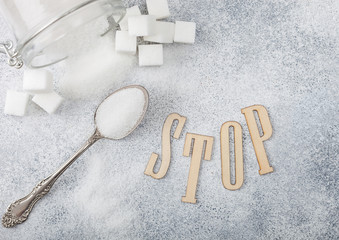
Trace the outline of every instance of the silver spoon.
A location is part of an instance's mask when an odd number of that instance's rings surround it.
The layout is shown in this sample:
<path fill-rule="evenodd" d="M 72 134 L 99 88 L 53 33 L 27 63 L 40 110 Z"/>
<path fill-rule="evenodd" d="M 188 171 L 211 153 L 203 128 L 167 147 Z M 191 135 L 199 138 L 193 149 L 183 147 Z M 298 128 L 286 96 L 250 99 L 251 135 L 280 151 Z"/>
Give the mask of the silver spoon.
<path fill-rule="evenodd" d="M 9 206 L 7 210 L 2 219 L 3 226 L 9 228 L 21 223 L 25 221 L 28 217 L 36 202 L 48 193 L 55 182 L 74 161 L 92 145 L 98 140 L 104 138 L 108 139 L 115 140 L 121 139 L 127 136 L 135 130 L 142 120 L 146 112 L 148 105 L 148 93 L 146 89 L 141 86 L 134 85 L 122 88 L 114 92 L 110 95 L 103 101 L 101 103 L 96 110 L 94 118 L 96 128 L 94 133 L 82 147 L 59 169 L 53 174 L 48 177 L 37 184 L 30 194 L 16 201 Z M 136 120 L 134 125 L 130 127 L 129 131 L 127 131 L 120 136 L 115 135 L 114 137 L 110 136 L 106 136 L 100 133 L 97 122 L 97 116 L 98 110 L 106 101 L 106 106 L 108 100 L 112 101 L 113 97 L 116 94 L 124 90 L 133 89 L 133 88 L 139 90 L 143 93 L 144 99 L 144 103 L 142 111 L 140 117 Z"/>

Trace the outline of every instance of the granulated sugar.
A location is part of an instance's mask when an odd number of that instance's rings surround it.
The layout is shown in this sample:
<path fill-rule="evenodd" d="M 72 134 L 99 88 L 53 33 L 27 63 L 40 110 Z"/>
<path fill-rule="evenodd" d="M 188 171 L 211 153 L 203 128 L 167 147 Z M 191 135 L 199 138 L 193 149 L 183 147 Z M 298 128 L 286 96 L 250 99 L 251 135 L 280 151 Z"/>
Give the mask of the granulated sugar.
<path fill-rule="evenodd" d="M 112 88 L 121 84 L 128 77 L 128 73 L 135 64 L 137 58 L 124 54 L 116 53 L 114 43 L 115 35 L 112 31 L 103 36 L 100 35 L 105 32 L 108 26 L 106 19 L 100 18 L 85 25 L 84 27 L 77 29 L 76 33 L 72 34 L 73 38 L 72 41 L 60 42 L 60 49 L 68 48 L 68 58 L 63 62 L 61 67 L 63 74 L 57 77 L 58 79 L 57 86 L 63 96 L 72 99 L 89 99 L 101 97 L 110 92 Z"/>
<path fill-rule="evenodd" d="M 123 85 L 142 84 L 150 93 L 150 106 L 143 124 L 127 138 L 117 141 L 103 140 L 96 143 L 69 168 L 51 190 L 34 208 L 27 221 L 14 229 L 0 228 L 0 239 L 32 239 L 36 240 L 55 239 L 125 239 L 337 239 L 338 233 L 339 166 L 337 105 L 338 97 L 336 62 L 338 45 L 335 22 L 336 11 L 335 1 L 212 1 L 171 1 L 172 20 L 197 21 L 196 45 L 173 45 L 164 48 L 165 64 L 159 68 L 134 68 L 127 75 Z M 112 90 L 106 89 L 93 101 L 77 101 L 63 105 L 61 115 L 47 116 L 42 112 L 33 117 L 18 118 L 1 115 L 0 204 L 2 212 L 12 202 L 29 193 L 36 183 L 63 163 L 91 133 L 93 107 Z M 234 191 L 225 190 L 221 182 L 220 128 L 222 123 L 233 120 L 239 122 L 243 128 L 244 183 L 241 189 Z M 271 174 L 260 176 L 251 138 L 241 108 L 262 103 L 268 110 L 274 133 L 265 144 L 266 152 L 275 171 Z M 215 136 L 212 161 L 201 160 L 197 190 L 197 204 L 182 203 L 181 198 L 186 193 L 191 157 L 182 156 L 186 132 Z M 159 153 L 158 167 L 162 159 L 161 136 L 164 119 L 174 111 L 188 118 L 180 138 L 171 140 L 172 157 L 169 170 L 164 178 L 159 181 L 143 174 L 152 152 Z M 1 63 L 0 92 L 4 97 L 7 89 L 21 90 L 21 72 Z M 100 64 L 106 59 L 97 57 L 91 64 Z M 140 2 L 128 0 L 126 6 L 133 6 Z M 81 89 L 88 83 L 79 80 Z M 0 98 L 0 105 L 4 106 L 5 98 Z M 0 33 L 5 34 L 2 23 Z M 96 84 L 102 84 L 96 77 Z"/>
<path fill-rule="evenodd" d="M 119 139 L 123 137 L 131 131 L 135 126 L 139 120 L 143 113 L 145 104 L 145 96 L 141 89 L 135 88 L 127 88 L 117 92 L 110 96 L 101 104 L 96 113 L 96 123 L 99 130 L 101 134 L 107 137 L 115 139 Z"/>
<path fill-rule="evenodd" d="M 116 84 L 118 85 L 126 79 L 129 71 L 132 67 L 135 57 L 123 54 L 116 53 L 114 45 L 114 39 L 110 36 L 105 36 L 98 39 L 97 44 L 90 51 L 66 60 L 66 65 L 65 74 L 60 81 L 60 90 L 65 97 L 86 99 L 101 96 L 106 93 L 107 94 L 112 87 Z"/>
<path fill-rule="evenodd" d="M 128 184 L 135 179 L 139 179 L 144 177 L 141 174 L 137 175 L 136 172 L 140 172 L 139 168 L 127 170 L 124 165 L 128 166 L 128 161 L 123 164 L 117 164 L 118 159 L 104 153 L 93 154 L 85 163 L 86 167 L 85 175 L 80 178 L 79 186 L 75 190 L 73 202 L 76 202 L 76 209 L 81 212 L 81 222 L 88 224 L 88 228 L 93 232 L 82 239 L 95 239 L 108 229 L 117 228 L 120 236 L 127 234 L 134 219 L 136 219 L 137 215 L 135 209 L 134 209 L 124 203 L 130 198 L 134 188 L 134 184 Z M 109 235 L 113 234 L 111 230 Z M 94 221 L 96 224 L 92 224 Z"/>

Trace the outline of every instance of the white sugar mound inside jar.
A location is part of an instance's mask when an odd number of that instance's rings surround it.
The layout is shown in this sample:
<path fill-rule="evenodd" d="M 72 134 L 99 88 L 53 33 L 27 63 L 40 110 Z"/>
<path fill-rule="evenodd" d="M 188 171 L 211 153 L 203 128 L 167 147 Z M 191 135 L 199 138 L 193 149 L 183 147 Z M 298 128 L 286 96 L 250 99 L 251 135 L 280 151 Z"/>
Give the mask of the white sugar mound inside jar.
<path fill-rule="evenodd" d="M 107 98 L 102 102 L 97 110 L 95 119 L 98 129 L 103 136 L 114 139 L 119 139 L 125 137 L 136 125 L 142 116 L 146 102 L 146 97 L 144 93 L 141 89 L 137 88 L 127 88 L 116 92 Z"/>

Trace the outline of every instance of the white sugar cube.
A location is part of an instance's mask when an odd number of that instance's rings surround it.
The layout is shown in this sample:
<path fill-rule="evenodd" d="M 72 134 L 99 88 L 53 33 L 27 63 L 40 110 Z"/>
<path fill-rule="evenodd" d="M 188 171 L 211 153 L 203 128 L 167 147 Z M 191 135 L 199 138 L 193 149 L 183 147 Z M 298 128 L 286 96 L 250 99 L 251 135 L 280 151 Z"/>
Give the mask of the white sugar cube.
<path fill-rule="evenodd" d="M 23 82 L 23 90 L 26 91 L 30 93 L 41 93 L 48 92 L 52 91 L 53 87 L 53 78 L 52 74 L 48 71 L 43 69 L 28 69 L 24 71 Z"/>
<path fill-rule="evenodd" d="M 50 92 L 52 93 L 47 93 L 37 94 L 33 97 L 32 101 L 34 102 L 47 112 L 47 113 L 51 114 L 55 112 L 61 104 L 63 100 L 63 98 L 54 92 Z"/>
<path fill-rule="evenodd" d="M 136 54 L 137 38 L 136 36 L 132 36 L 126 31 L 116 31 L 115 41 L 115 47 L 117 52 L 120 52 L 132 54 Z"/>
<path fill-rule="evenodd" d="M 8 115 L 20 116 L 24 116 L 25 115 L 28 102 L 29 98 L 29 94 L 23 92 L 9 91 L 11 90 L 7 91 L 5 107 L 4 109 L 4 113 Z"/>
<path fill-rule="evenodd" d="M 140 16 L 130 16 L 128 19 L 128 30 L 130 35 L 135 36 L 146 36 L 153 35 L 155 30 L 155 24 L 156 20 L 154 16 L 146 15 L 142 15 Z"/>
<path fill-rule="evenodd" d="M 130 16 L 134 16 L 141 15 L 141 13 L 139 7 L 136 5 L 132 7 L 126 9 L 126 15 Z"/>
<path fill-rule="evenodd" d="M 141 15 L 141 14 L 140 10 L 138 6 L 134 6 L 126 9 L 126 13 L 122 20 L 120 21 L 119 25 L 121 30 L 126 31 L 128 30 L 128 18 L 131 16 L 137 16 Z M 116 21 L 119 20 L 118 18 Z"/>
<path fill-rule="evenodd" d="M 161 19 L 169 17 L 170 15 L 168 4 L 167 0 L 146 0 L 147 7 L 149 15 L 153 15 L 156 16 L 156 19 Z"/>
<path fill-rule="evenodd" d="M 176 21 L 175 26 L 174 42 L 185 43 L 193 44 L 195 41 L 196 23 L 192 22 Z"/>
<path fill-rule="evenodd" d="M 174 23 L 168 22 L 164 22 L 156 21 L 155 26 L 155 34 L 153 35 L 144 37 L 144 40 L 147 41 L 161 43 L 173 43 L 174 37 L 174 30 L 175 28 Z"/>
<path fill-rule="evenodd" d="M 140 45 L 138 46 L 139 52 L 139 66 L 159 66 L 163 64 L 163 45 L 161 44 L 157 44 L 155 45 Z"/>

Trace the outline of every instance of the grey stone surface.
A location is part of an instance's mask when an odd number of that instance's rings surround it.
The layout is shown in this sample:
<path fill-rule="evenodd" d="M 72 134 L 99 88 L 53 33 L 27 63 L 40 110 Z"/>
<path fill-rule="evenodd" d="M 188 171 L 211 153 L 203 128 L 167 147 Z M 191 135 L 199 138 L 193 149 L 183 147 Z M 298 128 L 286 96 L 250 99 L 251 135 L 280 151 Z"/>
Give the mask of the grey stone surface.
<path fill-rule="evenodd" d="M 197 22 L 196 45 L 172 44 L 164 48 L 164 66 L 157 68 L 134 68 L 120 85 L 141 84 L 150 91 L 150 106 L 145 120 L 135 133 L 121 141 L 102 141 L 96 144 L 75 163 L 56 184 L 51 193 L 38 203 L 27 222 L 13 229 L 0 228 L 0 239 L 339 239 L 339 200 L 338 185 L 339 180 L 338 137 L 338 1 L 206 1 L 190 1 L 169 0 L 172 21 L 176 19 Z M 0 140 L 0 209 L 5 210 L 8 204 L 28 193 L 36 183 L 60 166 L 93 131 L 93 112 L 105 93 L 99 99 L 66 101 L 56 115 L 48 116 L 31 103 L 27 118 L 18 118 L 0 114 L 1 129 Z M 160 153 L 161 128 L 166 115 L 176 111 L 189 119 L 183 131 L 215 136 L 212 160 L 202 162 L 197 194 L 198 204 L 182 204 L 181 198 L 185 193 L 190 159 L 182 156 L 184 137 L 173 141 L 173 157 L 169 171 L 163 180 L 155 180 L 142 174 L 152 151 Z M 227 191 L 221 183 L 219 131 L 222 123 L 231 120 L 238 121 L 243 127 L 245 178 L 244 184 L 239 191 Z M 245 120 L 240 109 L 254 104 L 262 104 L 268 109 L 273 127 L 273 136 L 264 144 L 275 172 L 259 177 L 258 166 Z M 0 63 L 0 108 L 2 113 L 7 89 L 21 89 L 22 72 Z M 1 18 L 0 28 L 1 38 L 11 37 L 9 30 Z M 144 1 L 128 1 L 127 5 L 140 4 L 144 6 Z"/>

